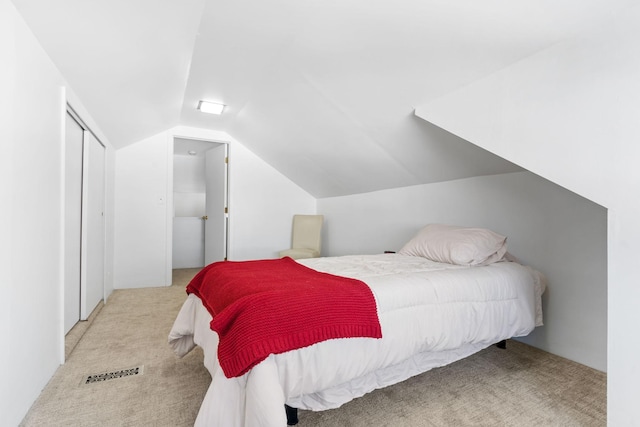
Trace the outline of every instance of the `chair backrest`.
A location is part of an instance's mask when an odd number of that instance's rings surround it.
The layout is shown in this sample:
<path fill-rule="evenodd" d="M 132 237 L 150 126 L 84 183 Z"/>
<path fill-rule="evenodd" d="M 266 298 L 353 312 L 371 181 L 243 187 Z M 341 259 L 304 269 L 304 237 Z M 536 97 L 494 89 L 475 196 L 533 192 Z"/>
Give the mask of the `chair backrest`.
<path fill-rule="evenodd" d="M 293 215 L 292 246 L 293 249 L 311 249 L 320 252 L 321 250 L 321 231 L 324 219 L 323 215 Z"/>

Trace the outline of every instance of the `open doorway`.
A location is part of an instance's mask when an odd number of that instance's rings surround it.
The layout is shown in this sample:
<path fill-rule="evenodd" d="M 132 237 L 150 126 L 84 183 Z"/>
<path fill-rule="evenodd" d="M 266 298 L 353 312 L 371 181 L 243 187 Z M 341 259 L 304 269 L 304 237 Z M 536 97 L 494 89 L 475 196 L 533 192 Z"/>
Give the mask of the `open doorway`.
<path fill-rule="evenodd" d="M 173 214 L 172 269 L 200 268 L 212 262 L 224 260 L 227 256 L 228 240 L 228 147 L 227 143 L 180 138 L 174 138 L 173 173 Z"/>

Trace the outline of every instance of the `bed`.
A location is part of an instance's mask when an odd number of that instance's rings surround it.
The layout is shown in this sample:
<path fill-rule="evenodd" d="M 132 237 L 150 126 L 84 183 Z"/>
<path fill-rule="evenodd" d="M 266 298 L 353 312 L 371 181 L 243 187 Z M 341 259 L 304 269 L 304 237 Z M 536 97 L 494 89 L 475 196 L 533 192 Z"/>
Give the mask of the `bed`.
<path fill-rule="evenodd" d="M 317 411 L 336 408 L 349 401 L 377 389 L 392 385 L 434 368 L 446 365 L 471 355 L 491 345 L 513 337 L 525 336 L 542 323 L 541 297 L 545 287 L 544 277 L 534 269 L 509 260 L 505 238 L 489 230 L 431 224 L 423 229 L 397 253 L 316 258 L 295 261 L 301 265 L 314 271 L 358 280 L 366 284 L 374 299 L 382 337 L 369 336 L 328 339 L 299 348 L 267 355 L 244 371 L 236 371 L 236 375 L 226 375 L 218 356 L 220 336 L 212 330 L 211 308 L 193 292 L 189 294 L 178 315 L 169 336 L 169 342 L 177 356 L 183 356 L 198 344 L 204 351 L 204 363 L 213 379 L 202 403 L 195 426 L 287 426 L 285 407 Z"/>

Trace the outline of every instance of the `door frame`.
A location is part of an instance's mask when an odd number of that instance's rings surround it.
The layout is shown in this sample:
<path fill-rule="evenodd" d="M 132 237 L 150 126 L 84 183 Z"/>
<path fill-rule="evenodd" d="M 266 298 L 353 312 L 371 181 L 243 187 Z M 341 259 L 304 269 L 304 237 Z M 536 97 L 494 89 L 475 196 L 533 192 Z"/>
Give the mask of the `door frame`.
<path fill-rule="evenodd" d="M 230 236 L 229 236 L 231 216 L 230 198 L 230 158 L 231 156 L 230 141 L 221 139 L 211 138 L 197 137 L 170 132 L 168 136 L 167 151 L 167 170 L 166 221 L 166 263 L 165 282 L 168 287 L 172 284 L 173 268 L 173 220 L 174 208 L 173 185 L 174 171 L 173 162 L 175 139 L 199 141 L 226 145 L 227 158 L 225 195 L 227 208 L 226 221 L 225 245 L 227 258 L 228 257 L 230 246 Z"/>

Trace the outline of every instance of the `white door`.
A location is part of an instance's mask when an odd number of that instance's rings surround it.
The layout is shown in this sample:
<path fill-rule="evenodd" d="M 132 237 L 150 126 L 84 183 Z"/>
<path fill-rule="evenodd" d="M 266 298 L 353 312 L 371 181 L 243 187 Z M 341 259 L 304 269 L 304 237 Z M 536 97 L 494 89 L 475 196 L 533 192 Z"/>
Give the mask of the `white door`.
<path fill-rule="evenodd" d="M 83 144 L 83 129 L 68 113 L 66 117 L 65 158 L 65 254 L 64 313 L 64 335 L 80 320 L 81 246 L 81 218 L 82 184 Z"/>
<path fill-rule="evenodd" d="M 227 144 L 220 144 L 206 152 L 205 181 L 206 179 L 206 210 L 205 231 L 205 266 L 213 262 L 225 260 L 227 256 L 227 226 L 228 216 L 227 193 Z"/>
<path fill-rule="evenodd" d="M 85 131 L 85 166 L 83 176 L 83 211 L 82 250 L 83 254 L 82 261 L 82 280 L 81 316 L 83 320 L 87 319 L 93 310 L 104 297 L 104 265 L 105 253 L 104 249 L 105 235 L 104 207 L 105 191 L 105 147 L 89 132 Z"/>

